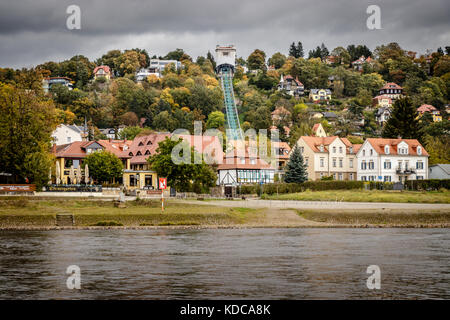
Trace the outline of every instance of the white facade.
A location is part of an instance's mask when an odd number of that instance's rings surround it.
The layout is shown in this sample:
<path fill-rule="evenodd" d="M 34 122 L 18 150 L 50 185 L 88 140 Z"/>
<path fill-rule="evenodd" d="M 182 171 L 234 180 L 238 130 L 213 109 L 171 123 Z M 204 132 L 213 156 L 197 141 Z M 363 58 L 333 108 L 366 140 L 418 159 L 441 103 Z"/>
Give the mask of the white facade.
<path fill-rule="evenodd" d="M 231 66 L 235 67 L 236 55 L 236 49 L 234 45 L 224 46 L 217 45 L 215 50 L 216 54 L 216 65 L 219 66 L 225 64 L 231 65 Z"/>
<path fill-rule="evenodd" d="M 385 139 L 367 139 L 362 146 L 356 155 L 357 161 L 357 180 L 364 181 L 395 182 L 403 182 L 407 180 L 419 180 L 428 179 L 428 156 L 424 154 L 423 147 L 419 144 L 416 150 L 412 150 L 412 146 L 405 141 L 401 141 L 397 144 L 393 145 L 387 144 L 383 144 L 373 146 L 369 140 L 387 140 Z"/>
<path fill-rule="evenodd" d="M 53 140 L 53 141 L 56 145 L 60 145 L 67 144 L 78 141 L 82 141 L 82 131 L 79 127 L 70 125 L 61 124 L 54 130 L 51 136 Z"/>

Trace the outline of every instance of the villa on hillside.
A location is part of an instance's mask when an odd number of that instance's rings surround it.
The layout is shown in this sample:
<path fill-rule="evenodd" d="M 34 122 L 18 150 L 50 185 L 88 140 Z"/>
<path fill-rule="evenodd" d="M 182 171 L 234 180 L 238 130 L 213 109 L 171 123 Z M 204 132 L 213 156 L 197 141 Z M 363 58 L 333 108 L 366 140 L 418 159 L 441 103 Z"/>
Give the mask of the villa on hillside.
<path fill-rule="evenodd" d="M 96 80 L 100 78 L 105 78 L 103 79 L 110 80 L 111 78 L 111 72 L 110 67 L 105 65 L 101 65 L 96 67 L 93 72 L 94 76 L 95 81 Z"/>
<path fill-rule="evenodd" d="M 283 91 L 292 96 L 298 97 L 304 95 L 304 85 L 299 81 L 297 77 L 295 79 L 291 76 L 290 75 L 284 76 L 284 78 L 282 74 L 278 85 L 278 91 Z"/>
<path fill-rule="evenodd" d="M 382 96 L 386 96 L 393 100 L 395 100 L 401 98 L 403 95 L 403 88 L 395 83 L 391 83 L 393 82 L 389 83 L 386 83 L 379 91 L 379 95 Z"/>
<path fill-rule="evenodd" d="M 47 77 L 42 80 L 42 84 L 44 92 L 47 93 L 49 92 L 53 85 L 61 85 L 66 87 L 70 90 L 74 89 L 73 88 L 72 80 L 70 78 L 66 77 Z"/>
<path fill-rule="evenodd" d="M 57 145 L 67 144 L 69 143 L 86 140 L 87 138 L 87 131 L 84 126 L 72 125 L 61 124 L 55 129 L 51 135 L 53 142 Z"/>
<path fill-rule="evenodd" d="M 428 179 L 428 153 L 416 139 L 395 139 L 373 138 L 368 138 L 359 149 L 356 156 L 357 160 L 357 169 L 358 180 L 367 181 L 404 182 L 407 180 L 419 180 Z"/>
<path fill-rule="evenodd" d="M 331 90 L 327 89 L 311 89 L 309 94 L 309 98 L 315 103 L 331 100 Z"/>
<path fill-rule="evenodd" d="M 439 110 L 437 110 L 434 106 L 425 104 L 423 104 L 417 109 L 418 115 L 419 118 L 423 116 L 426 113 L 430 113 L 432 116 L 433 122 L 438 122 L 442 121 L 442 117 Z"/>
<path fill-rule="evenodd" d="M 361 56 L 361 57 L 351 63 L 354 69 L 358 71 L 362 71 L 363 69 L 364 64 L 366 63 L 370 65 L 373 65 L 373 60 L 371 57 L 365 58 L 365 56 Z"/>

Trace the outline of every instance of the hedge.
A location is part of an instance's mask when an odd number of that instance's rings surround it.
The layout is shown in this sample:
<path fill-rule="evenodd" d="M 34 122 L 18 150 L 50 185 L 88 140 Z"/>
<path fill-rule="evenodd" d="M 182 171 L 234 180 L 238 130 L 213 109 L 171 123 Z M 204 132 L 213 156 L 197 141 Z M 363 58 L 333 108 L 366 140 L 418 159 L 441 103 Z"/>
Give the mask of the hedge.
<path fill-rule="evenodd" d="M 450 179 L 430 179 L 426 180 L 407 180 L 405 183 L 405 189 L 410 190 L 438 190 L 443 188 L 446 189 L 450 189 Z"/>

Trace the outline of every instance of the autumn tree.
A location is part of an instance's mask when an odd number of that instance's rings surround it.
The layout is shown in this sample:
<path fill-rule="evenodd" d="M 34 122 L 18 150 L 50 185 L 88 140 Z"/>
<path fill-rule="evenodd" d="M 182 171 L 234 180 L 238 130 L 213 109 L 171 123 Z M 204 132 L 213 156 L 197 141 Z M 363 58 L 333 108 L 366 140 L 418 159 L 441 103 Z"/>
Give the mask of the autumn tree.
<path fill-rule="evenodd" d="M 97 151 L 90 154 L 85 158 L 84 163 L 88 165 L 90 174 L 92 178 L 96 181 L 100 183 L 111 182 L 122 177 L 123 171 L 123 165 L 121 160 L 114 154 L 105 150 Z"/>
<path fill-rule="evenodd" d="M 57 125 L 57 115 L 53 103 L 36 96 L 34 92 L 16 88 L 11 85 L 0 84 L 0 134 L 0 167 L 2 171 L 13 174 L 19 182 L 24 183 L 27 178 L 31 183 L 35 183 L 39 188 L 46 184 L 48 180 L 49 170 L 52 163 L 52 159 L 50 155 L 51 134 Z"/>
<path fill-rule="evenodd" d="M 247 60 L 247 62 L 249 69 L 254 70 L 264 70 L 265 68 L 265 63 L 266 55 L 264 51 L 257 49 L 255 49 L 249 56 Z"/>

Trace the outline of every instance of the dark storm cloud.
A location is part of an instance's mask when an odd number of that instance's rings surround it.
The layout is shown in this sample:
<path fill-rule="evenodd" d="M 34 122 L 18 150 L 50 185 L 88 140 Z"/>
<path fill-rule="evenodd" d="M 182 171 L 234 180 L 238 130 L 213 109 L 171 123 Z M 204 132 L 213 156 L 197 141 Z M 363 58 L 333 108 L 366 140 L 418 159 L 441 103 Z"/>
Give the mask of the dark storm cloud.
<path fill-rule="evenodd" d="M 450 25 L 449 20 L 450 2 L 446 0 L 386 0 L 378 1 L 356 0 L 325 1 L 319 0 L 229 0 L 225 1 L 207 0 L 124 1 L 114 0 L 73 0 L 53 1 L 47 0 L 35 1 L 29 0 L 7 1 L 3 0 L 0 4 L 0 66 L 22 67 L 34 65 L 45 61 L 66 59 L 76 54 L 83 54 L 93 59 L 113 48 L 124 49 L 134 47 L 146 48 L 151 54 L 161 55 L 178 47 L 183 48 L 194 57 L 213 50 L 216 43 L 232 43 L 237 46 L 239 55 L 246 56 L 255 48 L 261 48 L 270 55 L 277 51 L 286 53 L 290 42 L 301 40 L 308 51 L 323 42 L 331 49 L 339 45 L 345 46 L 351 43 L 363 43 L 373 49 L 378 45 L 394 41 L 398 42 L 405 48 L 421 52 L 450 44 Z M 82 30 L 67 30 L 66 25 L 66 8 L 71 4 L 80 5 L 82 16 Z M 382 30 L 368 30 L 366 26 L 366 7 L 372 3 L 381 7 Z"/>

